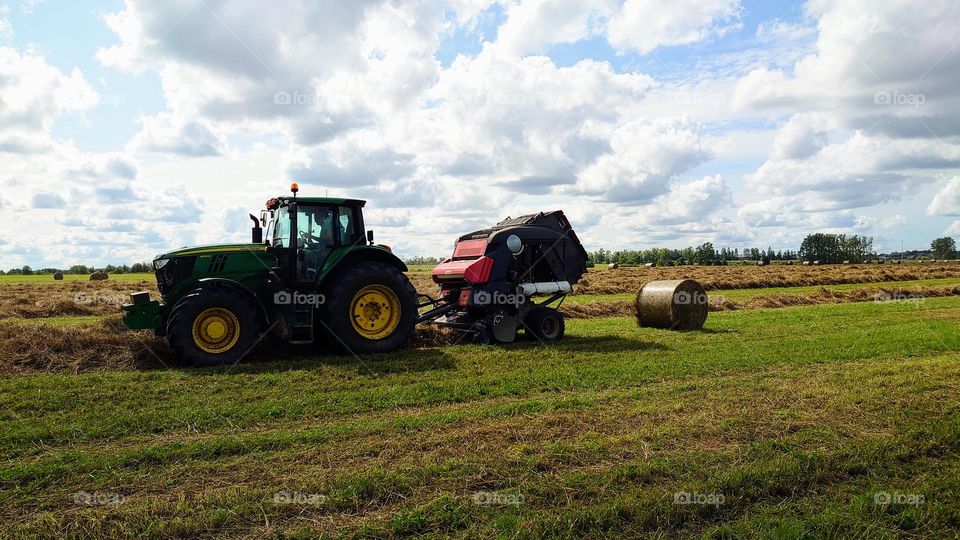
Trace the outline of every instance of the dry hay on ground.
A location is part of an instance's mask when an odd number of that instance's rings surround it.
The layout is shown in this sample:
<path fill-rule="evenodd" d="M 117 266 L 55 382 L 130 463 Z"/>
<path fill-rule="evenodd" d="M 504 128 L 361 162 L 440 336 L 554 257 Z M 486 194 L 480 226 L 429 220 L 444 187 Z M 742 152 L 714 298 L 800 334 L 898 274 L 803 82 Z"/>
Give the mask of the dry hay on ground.
<path fill-rule="evenodd" d="M 0 325 L 0 373 L 21 374 L 44 372 L 62 372 L 79 373 L 107 370 L 150 370 L 182 367 L 182 363 L 172 354 L 165 340 L 148 331 L 131 331 L 123 326 L 118 315 L 90 324 L 67 326 L 56 326 L 40 323 L 10 323 Z M 245 361 L 267 361 L 330 354 L 324 346 L 297 346 L 272 342 L 257 349 Z M 448 329 L 429 325 L 420 325 L 410 343 L 410 348 L 433 348 L 465 341 L 461 335 Z"/>
<path fill-rule="evenodd" d="M 159 294 L 153 281 L 141 280 L 137 281 L 89 282 L 79 281 L 32 283 L 13 283 L 0 285 L 0 319 L 9 318 L 43 318 L 69 316 L 111 315 L 119 313 L 121 304 L 129 302 L 129 293 L 145 290 L 151 292 L 152 297 L 157 298 Z"/>
<path fill-rule="evenodd" d="M 0 324 L 0 373 L 21 373 L 53 371 L 83 372 L 100 369 L 143 369 L 160 368 L 174 361 L 164 341 L 147 332 L 134 333 L 121 325 L 119 316 L 103 319 L 94 325 L 64 326 L 53 326 L 42 324 Z"/>
<path fill-rule="evenodd" d="M 147 331 L 133 332 L 122 326 L 118 315 L 91 325 L 57 326 L 42 324 L 0 324 L 0 373 L 65 372 L 76 373 L 103 370 L 157 369 L 179 366 L 179 362 L 172 356 L 164 340 Z M 821 289 L 806 295 L 777 294 L 760 296 L 738 302 L 725 301 L 711 304 L 710 311 L 786 307 L 791 306 L 881 300 L 911 302 L 920 302 L 924 298 L 960 295 L 960 285 L 943 287 L 869 288 L 844 291 Z M 606 317 L 631 317 L 635 315 L 633 301 L 607 302 L 596 301 L 579 304 L 564 304 L 561 308 L 567 318 L 576 319 Z M 418 325 L 410 343 L 411 348 L 424 349 L 471 342 L 462 333 L 432 325 Z M 322 345 L 315 346 L 270 346 L 271 353 L 262 348 L 254 352 L 248 360 L 266 361 L 326 354 Z"/>

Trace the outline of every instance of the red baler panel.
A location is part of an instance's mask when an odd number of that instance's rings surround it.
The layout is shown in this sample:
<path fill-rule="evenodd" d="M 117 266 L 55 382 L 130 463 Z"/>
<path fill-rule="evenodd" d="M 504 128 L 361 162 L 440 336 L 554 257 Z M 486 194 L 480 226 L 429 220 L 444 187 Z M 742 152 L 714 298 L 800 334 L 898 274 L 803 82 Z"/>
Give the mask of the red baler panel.
<path fill-rule="evenodd" d="M 482 256 L 485 252 L 487 244 L 487 239 L 479 239 L 477 240 L 466 240 L 456 244 L 453 256 L 454 259 L 469 258 L 474 259 Z"/>
<path fill-rule="evenodd" d="M 449 260 L 440 264 L 433 269 L 432 274 L 433 279 L 438 282 L 444 280 L 463 279 L 466 268 L 476 261 L 474 260 L 463 260 L 457 261 Z"/>

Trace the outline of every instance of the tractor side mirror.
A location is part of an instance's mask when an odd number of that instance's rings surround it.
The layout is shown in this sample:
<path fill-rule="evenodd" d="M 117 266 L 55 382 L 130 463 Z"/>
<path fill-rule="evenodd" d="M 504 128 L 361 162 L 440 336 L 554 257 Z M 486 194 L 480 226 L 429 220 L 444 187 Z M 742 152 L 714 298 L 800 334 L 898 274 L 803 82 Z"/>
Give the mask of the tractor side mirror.
<path fill-rule="evenodd" d="M 367 230 L 366 235 L 368 243 L 372 245 L 374 242 L 374 234 L 373 230 Z"/>
<path fill-rule="evenodd" d="M 254 223 L 252 230 L 252 244 L 258 244 L 263 243 L 263 231 L 260 225 L 260 221 L 253 214 L 249 214 L 249 216 Z"/>

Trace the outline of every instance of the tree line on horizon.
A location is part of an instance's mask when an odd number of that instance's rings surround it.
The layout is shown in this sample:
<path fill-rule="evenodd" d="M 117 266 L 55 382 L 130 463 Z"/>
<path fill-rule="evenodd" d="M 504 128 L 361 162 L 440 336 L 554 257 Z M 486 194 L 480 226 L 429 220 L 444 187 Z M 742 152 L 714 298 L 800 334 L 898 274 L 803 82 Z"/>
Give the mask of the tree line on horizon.
<path fill-rule="evenodd" d="M 638 265 L 652 263 L 658 266 L 696 265 L 725 265 L 735 261 L 769 262 L 776 261 L 819 261 L 824 264 L 835 264 L 844 262 L 861 263 L 881 258 L 874 250 L 872 237 L 853 235 L 815 233 L 807 236 L 797 251 L 754 248 L 741 249 L 724 247 L 717 251 L 710 242 L 681 249 L 667 248 L 653 248 L 641 250 L 612 250 L 600 249 L 588 252 L 588 264 L 607 264 Z M 28 265 L 4 271 L 0 269 L 0 275 L 24 275 L 61 273 L 85 275 L 103 271 L 108 274 L 149 273 L 153 272 L 152 262 L 141 262 L 128 265 L 97 267 L 82 265 L 74 265 L 66 269 L 50 268 L 33 269 Z M 932 241 L 930 250 L 908 252 L 915 257 L 928 257 L 939 260 L 958 258 L 957 242 L 951 237 L 941 237 Z M 404 259 L 407 265 L 434 265 L 440 262 L 440 258 L 416 256 Z"/>

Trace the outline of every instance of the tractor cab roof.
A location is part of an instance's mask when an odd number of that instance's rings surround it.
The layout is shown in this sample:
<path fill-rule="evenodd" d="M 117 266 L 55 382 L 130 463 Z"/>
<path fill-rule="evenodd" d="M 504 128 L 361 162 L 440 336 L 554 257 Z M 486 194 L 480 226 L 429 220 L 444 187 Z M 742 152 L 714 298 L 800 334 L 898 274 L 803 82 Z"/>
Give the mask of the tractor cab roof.
<path fill-rule="evenodd" d="M 286 206 L 295 201 L 297 204 L 306 206 L 313 205 L 332 205 L 349 206 L 364 207 L 366 202 L 363 200 L 342 198 L 316 197 L 293 197 L 285 196 L 267 200 L 267 209 L 274 209 L 282 206 Z"/>

